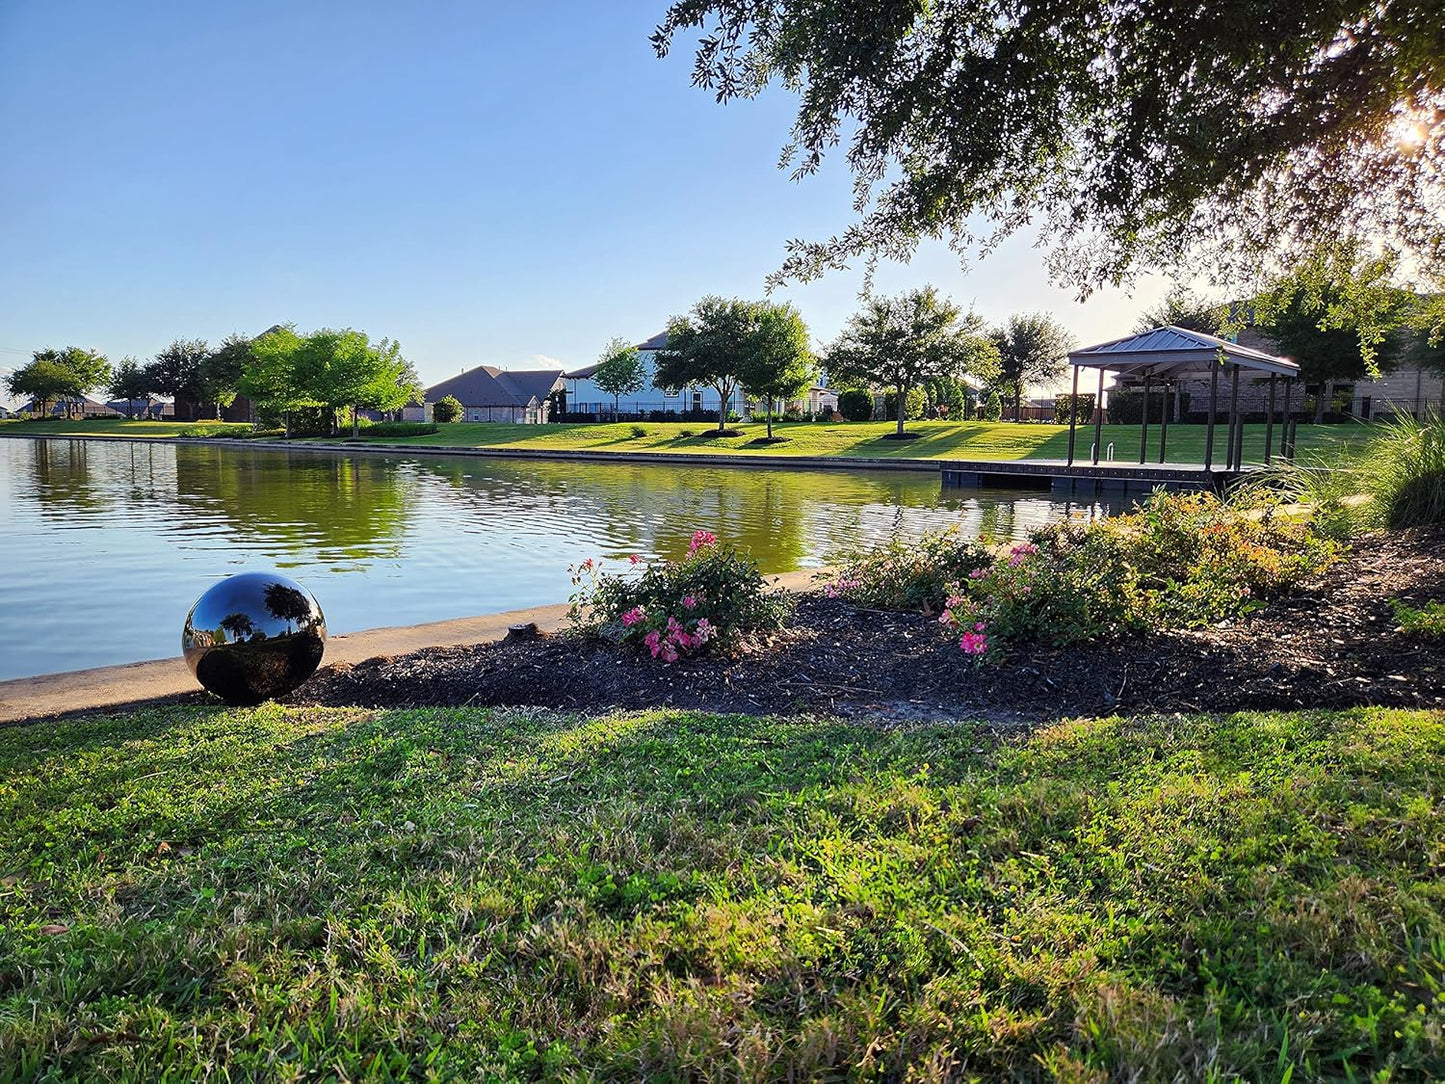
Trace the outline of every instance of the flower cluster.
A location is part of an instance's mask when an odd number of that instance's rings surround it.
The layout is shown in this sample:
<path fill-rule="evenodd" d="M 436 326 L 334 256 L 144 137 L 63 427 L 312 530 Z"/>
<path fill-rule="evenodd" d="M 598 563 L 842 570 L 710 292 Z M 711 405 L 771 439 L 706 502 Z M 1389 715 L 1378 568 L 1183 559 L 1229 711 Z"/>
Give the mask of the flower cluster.
<path fill-rule="evenodd" d="M 844 597 L 861 586 L 859 580 L 845 573 L 823 587 L 824 593 L 827 598 L 834 599 Z"/>
<path fill-rule="evenodd" d="M 785 596 L 765 591 L 765 583 L 753 560 L 720 543 L 714 533 L 701 529 L 692 534 L 684 558 L 651 562 L 636 554 L 628 559 L 628 572 L 606 572 L 591 558 L 573 568 L 572 620 L 579 626 L 620 643 L 636 643 L 654 659 L 670 663 L 704 651 L 735 646 L 744 637 L 781 627 L 790 607 Z"/>

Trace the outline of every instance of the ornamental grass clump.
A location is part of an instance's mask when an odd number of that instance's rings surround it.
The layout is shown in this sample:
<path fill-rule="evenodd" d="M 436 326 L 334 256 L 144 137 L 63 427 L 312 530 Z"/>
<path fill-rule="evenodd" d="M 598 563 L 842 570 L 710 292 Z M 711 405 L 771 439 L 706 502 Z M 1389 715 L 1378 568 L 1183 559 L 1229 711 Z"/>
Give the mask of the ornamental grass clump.
<path fill-rule="evenodd" d="M 571 600 L 571 618 L 578 627 L 622 643 L 636 644 L 653 659 L 669 662 L 709 652 L 736 650 L 748 641 L 781 628 L 792 610 L 788 596 L 768 591 L 754 559 L 720 542 L 708 531 L 696 531 L 685 558 L 650 562 L 633 555 L 628 572 L 604 572 L 592 558 L 571 569 L 575 592 Z"/>

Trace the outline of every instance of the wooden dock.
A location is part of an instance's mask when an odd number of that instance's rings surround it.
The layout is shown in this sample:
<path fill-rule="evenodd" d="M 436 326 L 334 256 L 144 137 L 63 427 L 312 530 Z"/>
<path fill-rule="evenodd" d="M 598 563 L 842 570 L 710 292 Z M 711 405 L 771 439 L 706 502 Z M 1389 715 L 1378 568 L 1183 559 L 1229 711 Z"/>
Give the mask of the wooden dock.
<path fill-rule="evenodd" d="M 1062 460 L 973 461 L 950 460 L 940 462 L 943 485 L 951 487 L 972 488 L 996 486 L 1048 489 L 1058 497 L 1146 494 L 1156 488 L 1219 491 L 1254 468 L 1248 466 L 1240 470 L 1206 470 L 1202 464 L 1100 462 L 1070 464 Z"/>

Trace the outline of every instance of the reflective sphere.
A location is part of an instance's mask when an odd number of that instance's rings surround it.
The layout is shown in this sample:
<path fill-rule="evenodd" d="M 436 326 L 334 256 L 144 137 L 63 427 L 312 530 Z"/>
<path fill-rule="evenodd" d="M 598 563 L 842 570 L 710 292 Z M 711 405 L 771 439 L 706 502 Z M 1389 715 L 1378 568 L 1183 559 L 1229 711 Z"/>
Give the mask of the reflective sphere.
<path fill-rule="evenodd" d="M 300 584 L 278 573 L 243 573 L 224 579 L 206 591 L 191 608 L 183 629 L 182 649 L 193 674 L 206 689 L 233 705 L 254 705 L 292 691 L 313 674 L 322 659 L 326 635 L 325 618 L 315 598 Z"/>

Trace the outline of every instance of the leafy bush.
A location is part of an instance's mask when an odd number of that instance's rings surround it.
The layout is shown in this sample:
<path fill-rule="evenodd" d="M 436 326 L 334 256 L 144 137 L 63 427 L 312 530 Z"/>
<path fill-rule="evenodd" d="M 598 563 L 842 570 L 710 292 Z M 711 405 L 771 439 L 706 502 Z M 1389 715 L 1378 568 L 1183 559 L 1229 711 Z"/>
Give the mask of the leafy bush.
<path fill-rule="evenodd" d="M 638 577 L 603 572 L 592 558 L 571 569 L 574 588 L 570 613 L 575 625 L 622 642 L 639 644 L 655 659 L 672 662 L 685 655 L 735 647 L 746 638 L 782 627 L 792 607 L 786 595 L 767 592 L 756 562 L 729 546 L 720 545 L 712 534 L 702 530 L 695 533 L 686 556 L 680 560 L 649 563 Z M 633 565 L 642 564 L 640 557 L 632 557 Z"/>
<path fill-rule="evenodd" d="M 864 422 L 872 420 L 874 403 L 872 394 L 866 390 L 854 389 L 841 392 L 839 396 L 838 410 L 847 421 Z"/>
<path fill-rule="evenodd" d="M 984 420 L 991 422 L 997 422 L 1001 420 L 1003 411 L 1003 403 L 997 391 L 991 389 L 987 394 L 984 400 L 983 413 Z"/>
<path fill-rule="evenodd" d="M 974 570 L 988 566 L 993 559 L 990 549 L 980 541 L 965 537 L 956 526 L 941 532 L 933 532 L 916 541 L 893 540 L 888 545 L 848 556 L 835 582 L 824 588 L 831 598 L 841 595 L 868 606 L 887 609 L 919 609 L 929 613 L 940 611 L 958 583 L 964 582 Z"/>
<path fill-rule="evenodd" d="M 458 421 L 463 415 L 463 406 L 455 396 L 447 395 L 433 405 L 433 418 L 435 422 L 445 424 Z"/>
<path fill-rule="evenodd" d="M 278 427 L 273 428 L 257 428 L 237 434 L 239 436 L 245 439 L 270 439 L 284 437 L 286 429 Z"/>
<path fill-rule="evenodd" d="M 919 387 L 914 387 L 909 389 L 905 405 L 905 419 L 914 420 L 922 418 L 927 405 L 927 398 L 923 389 Z M 897 419 L 898 397 L 896 391 L 891 391 L 885 394 L 884 407 L 884 413 L 887 420 Z"/>
<path fill-rule="evenodd" d="M 646 437 L 649 431 L 644 427 L 640 425 L 632 425 L 630 428 L 630 433 L 632 438 L 639 438 Z"/>
<path fill-rule="evenodd" d="M 178 432 L 178 436 L 190 438 L 208 438 L 232 435 L 231 428 L 223 424 L 197 424 L 185 426 Z"/>
<path fill-rule="evenodd" d="M 979 655 L 1008 640 L 1039 640 L 1062 645 L 1148 627 L 1184 627 L 1208 624 L 1247 613 L 1268 597 L 1287 591 L 1334 559 L 1335 545 L 1304 524 L 1285 520 L 1266 509 L 1245 509 L 1208 494 L 1156 493 L 1135 512 L 1090 523 L 1063 523 L 1035 532 L 1030 541 L 999 551 L 946 534 L 930 536 L 917 543 L 895 543 L 849 563 L 832 590 L 869 605 L 943 611 L 939 623 L 961 634 L 960 649 Z"/>
<path fill-rule="evenodd" d="M 1086 423 L 1092 419 L 1096 395 L 1092 393 L 1075 395 L 1067 394 L 1056 395 L 1054 402 L 1054 419 L 1056 424 L 1069 424 L 1073 413 L 1078 424 Z"/>
<path fill-rule="evenodd" d="M 1445 603 L 1437 601 L 1430 601 L 1420 608 L 1410 607 L 1401 600 L 1395 599 L 1391 603 L 1395 618 L 1401 628 L 1407 635 L 1427 639 L 1438 639 L 1445 638 Z"/>
<path fill-rule="evenodd" d="M 382 422 L 371 424 L 366 430 L 366 436 L 371 437 L 408 437 L 434 434 L 439 431 L 439 426 L 433 423 L 419 422 Z"/>

